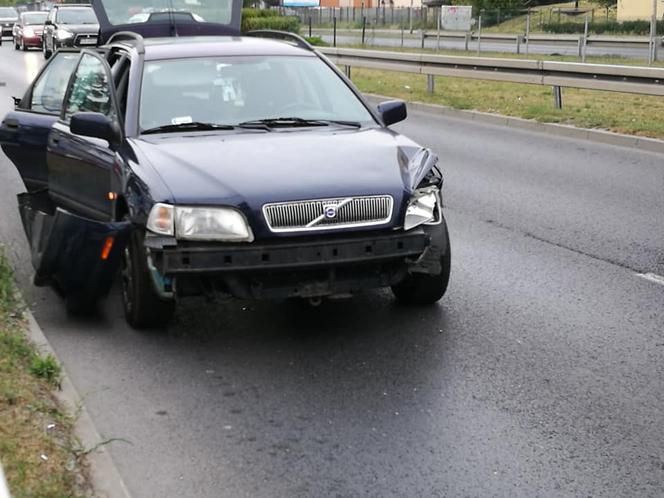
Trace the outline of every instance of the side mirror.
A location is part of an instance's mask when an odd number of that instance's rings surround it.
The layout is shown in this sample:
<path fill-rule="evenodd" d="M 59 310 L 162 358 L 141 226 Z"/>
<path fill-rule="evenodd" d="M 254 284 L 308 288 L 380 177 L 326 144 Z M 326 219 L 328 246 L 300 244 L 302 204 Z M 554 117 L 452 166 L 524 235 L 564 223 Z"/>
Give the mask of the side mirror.
<path fill-rule="evenodd" d="M 402 121 L 406 119 L 407 115 L 407 111 L 406 102 L 399 100 L 393 100 L 380 103 L 377 107 L 378 112 L 385 126 L 389 126 Z"/>
<path fill-rule="evenodd" d="M 73 134 L 102 139 L 108 141 L 110 146 L 118 145 L 122 139 L 122 133 L 119 124 L 103 114 L 92 112 L 80 112 L 72 115 L 70 123 L 70 130 Z"/>

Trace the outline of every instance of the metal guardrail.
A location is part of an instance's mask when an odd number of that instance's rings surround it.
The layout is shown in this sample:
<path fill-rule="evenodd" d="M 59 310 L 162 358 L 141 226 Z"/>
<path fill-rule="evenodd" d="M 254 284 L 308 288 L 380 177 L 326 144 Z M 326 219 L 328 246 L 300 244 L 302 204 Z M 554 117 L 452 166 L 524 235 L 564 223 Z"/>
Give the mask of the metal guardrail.
<path fill-rule="evenodd" d="M 664 96 L 664 68 L 593 64 L 566 62 L 440 55 L 339 48 L 322 48 L 318 50 L 337 65 L 346 66 L 348 75 L 351 67 L 406 72 L 430 76 L 429 89 L 433 91 L 433 76 L 443 76 L 529 84 L 631 93 L 656 96 Z"/>
<path fill-rule="evenodd" d="M 531 34 L 526 38 L 526 34 L 513 34 L 487 33 L 482 32 L 481 37 L 482 41 L 512 43 L 516 43 L 518 39 L 522 43 L 528 41 L 541 44 L 546 43 L 553 44 L 576 45 L 583 34 L 564 34 L 558 35 L 536 34 Z M 646 36 L 621 36 L 589 35 L 586 40 L 587 45 L 614 46 L 630 46 L 647 48 L 650 42 L 650 38 Z M 468 37 L 469 41 L 476 41 L 481 36 L 475 32 L 452 32 L 440 31 L 440 39 L 464 39 Z M 438 32 L 434 31 L 426 31 L 421 33 L 421 37 L 426 38 L 434 38 L 438 37 Z M 664 41 L 663 37 L 657 37 L 658 45 L 662 45 Z"/>

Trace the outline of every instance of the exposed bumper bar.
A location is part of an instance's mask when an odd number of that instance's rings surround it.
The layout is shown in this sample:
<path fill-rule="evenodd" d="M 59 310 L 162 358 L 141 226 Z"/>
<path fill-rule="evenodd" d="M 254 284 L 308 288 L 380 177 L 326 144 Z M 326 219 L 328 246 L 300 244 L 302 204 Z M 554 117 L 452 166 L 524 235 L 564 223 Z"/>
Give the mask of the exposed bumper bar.
<path fill-rule="evenodd" d="M 369 263 L 413 257 L 417 258 L 423 253 L 429 244 L 430 237 L 422 230 L 413 230 L 412 232 L 395 234 L 378 234 L 372 237 L 323 239 L 303 242 L 276 243 L 261 245 L 245 245 L 180 247 L 174 248 L 165 247 L 160 250 L 151 249 L 154 265 L 162 275 L 173 276 L 185 274 L 215 273 L 310 268 L 320 266 L 331 266 Z"/>

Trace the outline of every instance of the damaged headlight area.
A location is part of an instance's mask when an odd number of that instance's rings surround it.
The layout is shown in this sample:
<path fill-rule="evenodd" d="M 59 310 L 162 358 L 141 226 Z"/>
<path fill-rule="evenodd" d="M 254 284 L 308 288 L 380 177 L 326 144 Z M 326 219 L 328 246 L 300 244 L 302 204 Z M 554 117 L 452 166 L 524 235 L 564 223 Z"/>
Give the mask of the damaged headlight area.
<path fill-rule="evenodd" d="M 254 240 L 253 234 L 244 216 L 237 209 L 226 207 L 195 207 L 173 206 L 166 204 L 159 203 L 154 205 L 148 218 L 147 227 L 151 232 L 161 235 L 174 236 L 179 239 L 184 240 L 242 242 L 250 242 Z"/>
<path fill-rule="evenodd" d="M 404 230 L 409 230 L 424 224 L 434 225 L 440 223 L 442 218 L 441 211 L 441 198 L 439 188 L 434 186 L 416 189 L 408 203 L 404 223 Z"/>

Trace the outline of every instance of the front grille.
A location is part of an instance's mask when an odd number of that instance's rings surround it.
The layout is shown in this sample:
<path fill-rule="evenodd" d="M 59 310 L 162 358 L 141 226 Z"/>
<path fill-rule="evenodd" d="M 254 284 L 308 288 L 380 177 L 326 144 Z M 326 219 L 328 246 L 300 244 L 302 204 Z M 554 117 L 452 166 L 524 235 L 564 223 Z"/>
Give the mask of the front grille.
<path fill-rule="evenodd" d="M 393 197 L 386 195 L 380 196 L 368 196 L 311 200 L 266 204 L 262 209 L 270 231 L 278 232 L 310 231 L 336 229 L 351 227 L 380 225 L 389 222 L 392 216 L 393 206 Z"/>
<path fill-rule="evenodd" d="M 98 35 L 96 34 L 81 34 L 76 36 L 74 43 L 75 46 L 93 46 L 97 44 Z"/>

